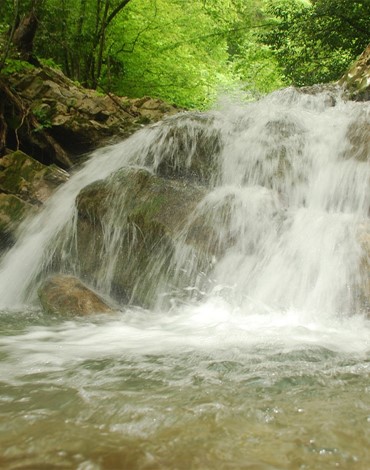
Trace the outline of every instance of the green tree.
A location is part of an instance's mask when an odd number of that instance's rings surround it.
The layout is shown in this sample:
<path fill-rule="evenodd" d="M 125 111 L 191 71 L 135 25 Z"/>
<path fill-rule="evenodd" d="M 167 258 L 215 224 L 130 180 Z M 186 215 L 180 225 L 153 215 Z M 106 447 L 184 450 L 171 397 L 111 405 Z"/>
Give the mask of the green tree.
<path fill-rule="evenodd" d="M 287 81 L 297 86 L 308 85 L 336 80 L 340 77 L 350 64 L 363 50 L 369 42 L 370 30 L 370 2 L 358 0 L 318 0 L 310 2 L 299 0 L 281 0 L 277 1 L 271 1 L 269 10 L 277 23 L 264 35 L 263 40 L 273 51 Z"/>
<path fill-rule="evenodd" d="M 184 9 L 184 2 L 179 0 L 154 0 L 147 1 L 145 9 L 142 2 L 132 2 L 124 14 L 124 21 L 117 23 L 108 45 L 107 65 L 104 77 L 106 85 L 118 92 L 130 96 L 150 95 L 160 97 L 186 107 L 204 107 L 214 98 L 218 88 L 232 83 L 234 79 L 228 64 L 227 39 L 220 34 L 220 26 L 201 0 L 188 0 Z M 212 4 L 221 7 L 227 3 L 225 0 L 217 0 Z M 113 67 L 121 68 L 121 74 L 114 73 Z"/>
<path fill-rule="evenodd" d="M 61 64 L 63 69 L 68 76 L 92 88 L 96 88 L 98 86 L 102 71 L 106 47 L 106 42 L 113 24 L 120 15 L 123 9 L 129 4 L 130 0 L 44 0 L 42 8 L 39 9 L 40 23 L 36 46 L 37 50 L 40 55 L 52 58 L 55 62 Z"/>
<path fill-rule="evenodd" d="M 267 19 L 263 0 L 46 0 L 4 0 L 6 8 L 3 22 L 0 26 L 5 31 L 15 22 L 15 16 L 12 7 L 17 2 L 20 19 L 33 9 L 39 22 L 34 50 L 38 57 L 52 59 L 71 78 L 90 88 L 98 88 L 131 97 L 148 95 L 165 99 L 181 106 L 203 108 L 209 105 L 220 91 L 242 86 L 263 93 L 282 85 L 279 69 L 271 49 L 259 41 L 258 29 Z"/>
<path fill-rule="evenodd" d="M 236 17 L 228 33 L 228 46 L 230 57 L 229 59 L 234 73 L 239 79 L 244 90 L 257 94 L 270 92 L 285 85 L 279 65 L 271 48 L 261 41 L 261 35 L 265 30 L 271 26 L 271 16 L 266 7 L 266 2 L 261 0 L 257 0 L 250 2 L 246 2 L 242 0 L 234 0 L 236 11 Z"/>

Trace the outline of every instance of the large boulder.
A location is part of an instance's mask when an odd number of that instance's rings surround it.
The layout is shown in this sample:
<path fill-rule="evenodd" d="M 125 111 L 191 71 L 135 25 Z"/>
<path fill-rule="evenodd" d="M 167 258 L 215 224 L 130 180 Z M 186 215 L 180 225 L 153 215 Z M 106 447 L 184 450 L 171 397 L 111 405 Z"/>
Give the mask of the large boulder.
<path fill-rule="evenodd" d="M 162 123 L 156 140 L 149 150 L 147 160 L 150 165 L 153 161 L 157 173 L 162 176 L 169 177 L 185 178 L 203 183 L 208 183 L 217 176 L 218 157 L 223 147 L 221 136 L 221 130 L 223 122 L 214 115 L 206 113 L 182 113 L 175 117 Z"/>
<path fill-rule="evenodd" d="M 345 87 L 352 99 L 360 101 L 365 101 L 370 100 L 370 43 L 368 46 L 358 59 L 339 81 L 339 84 Z"/>
<path fill-rule="evenodd" d="M 44 310 L 48 313 L 60 315 L 78 315 L 83 316 L 102 313 L 112 313 L 113 311 L 104 300 L 84 284 L 78 279 L 72 276 L 64 275 L 55 275 L 47 279 L 38 290 L 39 300 Z"/>
<path fill-rule="evenodd" d="M 111 179 L 94 183 L 86 188 L 79 194 L 77 202 L 78 215 L 77 234 L 77 248 L 81 266 L 81 276 L 89 282 L 102 288 L 107 285 L 111 289 L 108 293 L 114 296 L 120 301 L 127 300 L 145 306 L 151 306 L 161 287 L 172 285 L 177 288 L 186 280 L 180 278 L 187 273 L 177 273 L 173 261 L 180 242 L 187 243 L 182 238 L 184 224 L 206 192 L 204 187 L 181 180 L 167 179 L 153 174 L 143 169 L 127 169 L 118 171 Z M 193 237 L 188 243 L 197 243 L 197 238 Z"/>

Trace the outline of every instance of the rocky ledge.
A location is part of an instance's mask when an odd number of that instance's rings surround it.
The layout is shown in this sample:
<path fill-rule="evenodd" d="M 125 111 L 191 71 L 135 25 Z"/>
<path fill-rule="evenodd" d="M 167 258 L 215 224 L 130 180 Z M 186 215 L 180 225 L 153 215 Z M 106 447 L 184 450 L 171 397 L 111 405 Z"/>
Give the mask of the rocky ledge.
<path fill-rule="evenodd" d="M 109 94 L 104 95 L 93 90 L 86 89 L 64 76 L 60 71 L 47 67 L 39 68 L 28 65 L 21 71 L 10 73 L 3 72 L 0 76 L 0 251 L 8 248 L 14 243 L 19 225 L 26 216 L 38 210 L 59 185 L 68 179 L 70 170 L 84 161 L 88 152 L 116 140 L 121 140 L 129 136 L 144 125 L 156 122 L 168 115 L 174 114 L 180 110 L 160 100 L 147 97 L 136 99 L 130 99 Z"/>
<path fill-rule="evenodd" d="M 161 120 L 164 116 L 176 113 L 178 109 L 160 100 L 147 97 L 136 99 L 130 99 L 109 94 L 104 95 L 94 90 L 87 89 L 69 79 L 60 71 L 47 67 L 28 67 L 22 72 L 14 73 L 0 77 L 0 99 L 4 101 L 2 117 L 0 116 L 0 134 L 1 132 L 1 120 L 6 131 L 5 146 L 9 148 L 18 148 L 45 164 L 55 163 L 67 170 L 80 161 L 81 155 L 95 148 L 105 145 L 113 140 L 127 137 L 144 125 Z"/>

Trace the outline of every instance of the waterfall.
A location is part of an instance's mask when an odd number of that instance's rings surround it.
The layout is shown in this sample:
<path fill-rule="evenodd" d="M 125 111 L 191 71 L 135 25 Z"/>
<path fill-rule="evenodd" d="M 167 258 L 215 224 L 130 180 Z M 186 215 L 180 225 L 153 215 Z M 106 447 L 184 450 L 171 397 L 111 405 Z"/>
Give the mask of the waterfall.
<path fill-rule="evenodd" d="M 186 281 L 177 282 L 183 292 L 201 291 L 201 299 L 221 298 L 244 314 L 250 314 L 274 311 L 298 311 L 304 314 L 339 317 L 362 312 L 364 308 L 362 288 L 368 275 L 363 266 L 366 255 L 360 241 L 362 231 L 369 232 L 370 174 L 368 147 L 364 137 L 370 117 L 369 108 L 364 104 L 343 101 L 338 93 L 328 92 L 304 94 L 292 89 L 287 89 L 250 104 L 227 104 L 207 113 L 184 113 L 142 130 L 123 142 L 95 152 L 86 164 L 65 183 L 48 202 L 42 212 L 22 225 L 17 243 L 2 259 L 0 269 L 0 303 L 2 308 L 12 308 L 35 301 L 35 291 L 42 278 L 54 269 L 56 258 L 64 271 L 80 273 L 76 235 L 77 212 L 76 199 L 80 191 L 98 180 L 111 179 L 113 183 L 118 170 L 142 168 L 152 174 L 171 179 L 175 176 L 195 184 L 204 194 L 184 223 L 175 241 L 170 268 L 174 276 L 171 288 L 158 278 L 163 264 L 163 252 L 154 253 L 146 276 L 157 286 L 150 291 L 150 295 L 159 296 L 169 292 L 175 297 L 176 277 L 187 271 Z M 104 247 L 100 269 L 94 281 L 95 286 L 109 296 L 113 273 L 117 263 L 126 263 L 117 259 L 118 245 L 122 239 L 135 236 L 126 227 L 116 226 L 116 211 L 125 211 L 129 193 L 117 185 L 109 214 L 103 219 Z M 194 223 L 208 228 L 208 237 L 201 247 L 208 257 L 207 273 L 201 267 L 200 255 L 189 242 Z"/>

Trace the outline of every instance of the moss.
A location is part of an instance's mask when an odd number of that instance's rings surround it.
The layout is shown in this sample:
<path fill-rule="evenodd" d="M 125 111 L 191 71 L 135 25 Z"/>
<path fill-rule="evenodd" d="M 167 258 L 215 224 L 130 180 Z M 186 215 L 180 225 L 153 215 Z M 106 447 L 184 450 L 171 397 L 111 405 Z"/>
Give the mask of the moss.
<path fill-rule="evenodd" d="M 14 195 L 8 194 L 0 194 L 0 230 L 8 229 L 12 224 L 17 223 L 22 220 L 30 207 L 31 206 Z"/>
<path fill-rule="evenodd" d="M 135 120 L 136 123 L 146 125 L 144 124 L 149 124 L 153 121 L 147 116 L 141 116 Z"/>
<path fill-rule="evenodd" d="M 18 59 L 7 59 L 5 62 L 5 66 L 2 70 L 3 75 L 12 75 L 18 73 L 25 73 L 35 68 L 33 65 L 26 61 Z"/>
<path fill-rule="evenodd" d="M 15 233 L 19 225 L 28 214 L 35 212 L 36 209 L 32 206 L 14 195 L 1 193 L 0 196 L 0 249 L 6 248 L 12 245 L 15 241 Z"/>
<path fill-rule="evenodd" d="M 44 168 L 43 165 L 20 151 L 13 152 L 15 153 L 4 156 L 1 161 L 3 170 L 0 175 L 0 188 L 4 191 L 13 193 L 17 193 L 24 190 L 25 186 L 36 178 L 37 179 L 41 179 L 41 173 Z"/>

